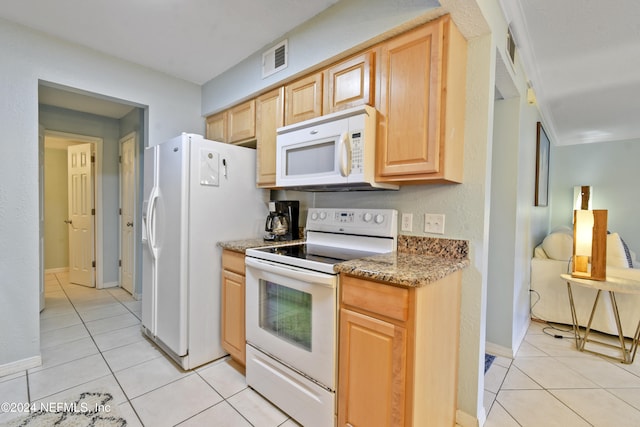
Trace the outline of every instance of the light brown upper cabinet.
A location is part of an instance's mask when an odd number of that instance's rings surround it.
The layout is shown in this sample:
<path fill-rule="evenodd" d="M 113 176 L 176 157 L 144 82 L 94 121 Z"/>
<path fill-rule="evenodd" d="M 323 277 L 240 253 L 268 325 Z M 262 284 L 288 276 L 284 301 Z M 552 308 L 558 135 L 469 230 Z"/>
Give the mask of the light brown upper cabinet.
<path fill-rule="evenodd" d="M 374 55 L 373 51 L 368 51 L 347 60 L 332 66 L 326 70 L 326 74 L 323 109 L 324 114 L 330 113 L 360 105 L 373 105 L 373 87 Z"/>
<path fill-rule="evenodd" d="M 379 86 L 376 102 L 379 114 L 376 179 L 381 182 L 414 183 L 439 182 L 462 183 L 464 132 L 466 72 L 466 41 L 447 15 L 381 44 L 378 64 Z"/>
<path fill-rule="evenodd" d="M 256 137 L 257 161 L 256 165 L 257 179 L 257 187 L 270 188 L 275 186 L 276 164 L 276 129 L 284 125 L 284 86 L 263 94 L 256 98 Z"/>
<path fill-rule="evenodd" d="M 323 74 L 321 71 L 293 82 L 285 86 L 285 125 L 289 125 L 323 115 L 322 114 L 322 96 Z"/>
<path fill-rule="evenodd" d="M 206 122 L 206 138 L 210 140 L 222 142 L 228 142 L 227 137 L 227 112 L 223 110 L 223 112 L 207 117 Z"/>
<path fill-rule="evenodd" d="M 228 118 L 228 142 L 235 144 L 255 139 L 255 100 L 253 99 L 233 107 L 227 110 Z"/>

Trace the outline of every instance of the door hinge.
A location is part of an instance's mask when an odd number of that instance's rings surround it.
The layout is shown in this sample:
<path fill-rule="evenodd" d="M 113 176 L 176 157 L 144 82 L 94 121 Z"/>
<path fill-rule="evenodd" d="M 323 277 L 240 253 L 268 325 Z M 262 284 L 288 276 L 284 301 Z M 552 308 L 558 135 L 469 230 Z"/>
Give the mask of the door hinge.
<path fill-rule="evenodd" d="M 119 156 L 118 162 L 121 163 L 122 163 L 122 156 Z"/>
<path fill-rule="evenodd" d="M 122 215 L 122 210 L 123 209 L 119 208 L 119 215 Z"/>
<path fill-rule="evenodd" d="M 91 155 L 91 163 L 95 163 L 95 155 Z"/>
<path fill-rule="evenodd" d="M 92 213 L 90 214 L 95 216 L 95 208 L 92 208 L 91 212 Z"/>
<path fill-rule="evenodd" d="M 122 260 L 119 260 L 119 264 L 118 264 L 120 268 L 122 265 Z"/>
<path fill-rule="evenodd" d="M 94 259 L 92 262 L 92 267 L 95 268 L 96 266 L 96 262 Z"/>

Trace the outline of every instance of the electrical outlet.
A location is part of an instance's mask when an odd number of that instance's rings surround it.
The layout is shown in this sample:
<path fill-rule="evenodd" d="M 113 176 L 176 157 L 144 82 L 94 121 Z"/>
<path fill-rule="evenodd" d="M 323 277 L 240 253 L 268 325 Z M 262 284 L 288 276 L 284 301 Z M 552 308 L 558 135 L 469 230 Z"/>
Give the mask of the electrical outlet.
<path fill-rule="evenodd" d="M 413 217 L 412 213 L 404 213 L 402 214 L 401 223 L 401 231 L 406 231 L 411 232 L 412 230 L 412 221 Z"/>
<path fill-rule="evenodd" d="M 444 214 L 425 214 L 424 232 L 436 234 L 444 234 L 445 216 Z"/>

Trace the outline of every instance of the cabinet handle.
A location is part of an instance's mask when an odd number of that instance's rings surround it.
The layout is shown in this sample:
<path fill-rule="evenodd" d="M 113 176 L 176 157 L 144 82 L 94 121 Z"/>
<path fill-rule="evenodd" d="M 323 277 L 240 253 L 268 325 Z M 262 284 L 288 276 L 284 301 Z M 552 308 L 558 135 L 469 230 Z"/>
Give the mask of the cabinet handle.
<path fill-rule="evenodd" d="M 349 176 L 351 172 L 351 145 L 349 136 L 346 131 L 341 134 L 339 141 L 341 153 L 339 166 L 341 175 L 345 177 Z"/>

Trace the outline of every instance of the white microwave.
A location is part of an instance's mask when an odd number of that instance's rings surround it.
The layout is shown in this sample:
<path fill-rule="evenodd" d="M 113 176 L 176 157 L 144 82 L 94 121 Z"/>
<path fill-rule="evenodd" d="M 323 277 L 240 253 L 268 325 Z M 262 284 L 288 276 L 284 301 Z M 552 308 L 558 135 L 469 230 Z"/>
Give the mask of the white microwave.
<path fill-rule="evenodd" d="M 360 106 L 326 115 L 277 129 L 276 176 L 276 186 L 282 188 L 321 191 L 398 189 L 397 185 L 375 182 L 376 109 L 369 106 Z"/>

